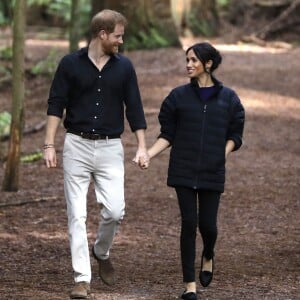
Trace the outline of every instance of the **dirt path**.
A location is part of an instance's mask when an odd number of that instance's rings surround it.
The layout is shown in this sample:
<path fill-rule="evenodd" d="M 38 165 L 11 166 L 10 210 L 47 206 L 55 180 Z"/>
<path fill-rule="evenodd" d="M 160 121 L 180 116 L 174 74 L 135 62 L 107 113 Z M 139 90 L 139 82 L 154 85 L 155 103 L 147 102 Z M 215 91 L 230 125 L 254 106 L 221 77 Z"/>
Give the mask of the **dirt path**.
<path fill-rule="evenodd" d="M 238 92 L 246 109 L 247 115 L 244 146 L 241 150 L 231 156 L 228 163 L 226 191 L 223 196 L 219 216 L 219 237 L 217 243 L 215 277 L 210 287 L 206 289 L 198 288 L 199 299 L 248 299 L 293 300 L 298 299 L 300 274 L 299 228 L 300 156 L 300 101 L 299 68 L 300 47 L 287 52 L 271 49 L 219 45 L 224 57 L 224 62 L 218 74 L 219 78 Z M 103 285 L 96 276 L 96 263 L 92 260 L 93 270 L 92 293 L 89 299 L 108 300 L 177 300 L 182 290 L 179 254 L 179 214 L 174 191 L 165 185 L 169 153 L 163 153 L 158 159 L 153 160 L 150 170 L 142 172 L 130 163 L 135 151 L 135 138 L 126 128 L 123 138 L 126 151 L 126 185 L 127 213 L 112 251 L 112 257 L 117 271 L 118 281 L 115 287 L 109 288 Z M 46 170 L 42 161 L 31 164 L 22 165 L 21 190 L 16 193 L 0 193 L 0 202 L 56 196 L 54 200 L 18 206 L 0 207 L 0 299 L 67 299 L 72 280 L 62 183 L 62 169 Z M 184 55 L 181 49 L 164 49 L 153 51 L 137 51 L 128 54 L 136 65 L 149 128 L 147 137 L 149 146 L 158 134 L 157 114 L 162 100 L 173 87 L 186 81 L 184 66 Z M 26 124 L 32 124 L 44 118 L 49 83 L 38 79 L 29 81 L 30 88 L 26 102 Z M 89 216 L 88 221 L 89 239 L 92 244 L 95 237 L 94 233 L 98 223 L 98 210 L 91 187 L 88 204 Z M 41 147 L 44 132 L 24 137 L 23 151 L 27 153 Z M 0 90 L 1 111 L 9 108 L 10 90 Z M 63 129 L 61 129 L 57 142 L 59 153 L 62 149 Z M 27 48 L 33 58 L 36 46 Z M 3 179 L 3 165 L 0 166 L 0 178 Z M 198 254 L 197 265 L 199 270 L 200 260 Z"/>

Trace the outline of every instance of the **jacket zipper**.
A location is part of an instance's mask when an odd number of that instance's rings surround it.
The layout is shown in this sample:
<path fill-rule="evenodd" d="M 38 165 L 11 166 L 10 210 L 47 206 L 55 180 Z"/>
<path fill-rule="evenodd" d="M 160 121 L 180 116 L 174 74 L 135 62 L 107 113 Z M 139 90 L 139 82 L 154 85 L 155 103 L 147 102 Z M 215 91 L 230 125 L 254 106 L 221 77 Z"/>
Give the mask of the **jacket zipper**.
<path fill-rule="evenodd" d="M 201 140 L 200 149 L 200 153 L 198 161 L 198 165 L 199 165 L 202 159 L 201 154 L 202 156 L 203 148 L 203 142 L 204 128 L 206 116 L 207 106 L 207 104 L 205 104 L 203 108 L 203 112 L 202 125 Z M 194 189 L 197 189 L 198 181 L 198 173 L 196 176 L 196 183 L 194 187 Z"/>

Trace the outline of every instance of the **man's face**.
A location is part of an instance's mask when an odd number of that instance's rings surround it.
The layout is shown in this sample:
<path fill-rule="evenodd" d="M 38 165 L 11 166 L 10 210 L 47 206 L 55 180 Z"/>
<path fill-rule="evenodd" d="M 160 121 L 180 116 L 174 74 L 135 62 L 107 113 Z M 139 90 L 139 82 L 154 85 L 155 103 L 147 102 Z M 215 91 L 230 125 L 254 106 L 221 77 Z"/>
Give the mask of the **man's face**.
<path fill-rule="evenodd" d="M 118 23 L 115 27 L 114 31 L 111 33 L 104 33 L 102 43 L 102 47 L 105 54 L 110 55 L 118 53 L 119 47 L 119 46 L 123 44 L 123 40 L 124 32 L 125 29 L 123 25 L 119 24 Z"/>

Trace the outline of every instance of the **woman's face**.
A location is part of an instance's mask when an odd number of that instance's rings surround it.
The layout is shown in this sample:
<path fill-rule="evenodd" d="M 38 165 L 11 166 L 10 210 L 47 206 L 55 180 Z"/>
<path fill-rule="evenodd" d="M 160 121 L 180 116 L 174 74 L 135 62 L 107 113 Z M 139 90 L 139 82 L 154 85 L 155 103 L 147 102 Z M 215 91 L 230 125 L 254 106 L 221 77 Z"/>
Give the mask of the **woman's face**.
<path fill-rule="evenodd" d="M 187 53 L 186 58 L 186 67 L 188 75 L 191 78 L 197 78 L 201 75 L 205 73 L 204 67 L 202 63 L 197 57 L 195 54 L 193 49 L 192 49 Z"/>

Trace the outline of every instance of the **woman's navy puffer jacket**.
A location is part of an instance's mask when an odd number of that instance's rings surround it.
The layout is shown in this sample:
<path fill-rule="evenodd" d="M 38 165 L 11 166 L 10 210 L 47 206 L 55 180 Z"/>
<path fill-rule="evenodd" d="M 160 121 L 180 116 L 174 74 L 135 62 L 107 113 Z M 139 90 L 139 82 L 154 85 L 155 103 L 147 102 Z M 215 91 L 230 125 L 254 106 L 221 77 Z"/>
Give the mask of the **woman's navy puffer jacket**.
<path fill-rule="evenodd" d="M 205 101 L 201 99 L 197 90 L 199 87 L 192 82 L 188 84 L 180 86 L 172 90 L 162 104 L 158 119 L 161 126 L 161 134 L 158 136 L 169 141 L 172 146 L 170 156 L 167 185 L 171 186 L 182 186 L 197 189 L 205 189 L 223 192 L 225 180 L 225 148 L 227 140 L 233 140 L 235 144 L 234 151 L 240 148 L 242 144 L 242 138 L 245 114 L 244 109 L 236 93 L 228 87 L 223 86 L 220 82 L 213 78 L 216 87 L 216 93 L 209 99 Z"/>

